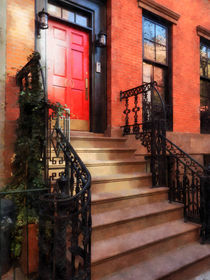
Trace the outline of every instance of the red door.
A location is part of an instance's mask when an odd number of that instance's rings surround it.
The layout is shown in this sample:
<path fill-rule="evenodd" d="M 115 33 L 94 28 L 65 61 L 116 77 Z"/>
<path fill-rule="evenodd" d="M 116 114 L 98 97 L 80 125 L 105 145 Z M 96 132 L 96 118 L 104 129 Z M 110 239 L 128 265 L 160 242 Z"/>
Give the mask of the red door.
<path fill-rule="evenodd" d="M 48 50 L 47 54 L 48 58 L 48 98 L 53 102 L 59 102 L 64 105 L 66 104 L 71 113 L 71 129 L 84 130 L 89 130 L 89 37 L 87 33 L 50 20 L 49 22 L 48 41 Z"/>

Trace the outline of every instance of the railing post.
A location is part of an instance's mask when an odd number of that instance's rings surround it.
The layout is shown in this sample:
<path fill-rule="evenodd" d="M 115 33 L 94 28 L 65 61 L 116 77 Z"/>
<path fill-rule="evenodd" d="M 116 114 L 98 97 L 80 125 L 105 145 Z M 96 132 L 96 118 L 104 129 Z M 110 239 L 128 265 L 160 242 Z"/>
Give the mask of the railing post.
<path fill-rule="evenodd" d="M 200 186 L 201 184 L 200 197 L 200 201 L 201 205 L 200 208 L 201 222 L 202 226 L 201 231 L 201 243 L 205 243 L 210 241 L 210 166 L 208 166 L 205 176 L 202 176 L 201 179 Z"/>

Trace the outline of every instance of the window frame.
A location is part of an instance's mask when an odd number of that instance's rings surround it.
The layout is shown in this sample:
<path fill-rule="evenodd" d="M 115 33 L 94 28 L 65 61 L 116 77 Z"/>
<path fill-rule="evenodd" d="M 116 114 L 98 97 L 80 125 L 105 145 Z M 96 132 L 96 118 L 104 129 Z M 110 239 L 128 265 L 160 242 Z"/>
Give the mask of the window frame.
<path fill-rule="evenodd" d="M 160 17 L 145 10 L 143 10 L 142 17 L 142 81 L 143 79 L 143 72 L 144 62 L 153 66 L 153 67 L 157 67 L 162 69 L 166 71 L 165 80 L 165 97 L 164 101 L 166 105 L 166 111 L 168 111 L 168 119 L 167 130 L 169 131 L 173 131 L 173 105 L 172 84 L 172 47 L 171 49 L 172 43 L 172 23 Z M 146 58 L 144 58 L 144 22 L 145 18 L 157 24 L 166 28 L 167 28 L 166 41 L 166 47 L 167 63 L 165 64 Z M 153 75 L 153 80 L 154 78 L 154 74 Z M 153 72 L 154 73 L 154 69 Z"/>
<path fill-rule="evenodd" d="M 205 39 L 207 38 L 200 37 L 200 42 L 199 47 L 200 53 L 199 51 L 200 59 L 199 71 L 200 75 L 200 132 L 202 134 L 210 134 L 210 129 L 207 128 L 210 126 L 210 92 L 208 97 L 208 91 L 206 96 L 202 95 L 201 94 L 201 81 L 208 84 L 210 89 L 210 77 L 208 77 L 208 69 L 207 72 L 207 76 L 201 75 L 201 45 L 203 45 L 210 49 L 210 40 Z M 207 106 L 207 110 L 201 110 L 201 109 L 203 106 L 201 106 L 201 99 L 204 98 L 206 99 L 208 104 Z M 207 66 L 208 68 L 208 63 L 210 66 L 210 58 L 207 57 Z M 209 59 L 209 63 L 208 62 Z M 207 105 L 203 105 L 205 106 Z"/>

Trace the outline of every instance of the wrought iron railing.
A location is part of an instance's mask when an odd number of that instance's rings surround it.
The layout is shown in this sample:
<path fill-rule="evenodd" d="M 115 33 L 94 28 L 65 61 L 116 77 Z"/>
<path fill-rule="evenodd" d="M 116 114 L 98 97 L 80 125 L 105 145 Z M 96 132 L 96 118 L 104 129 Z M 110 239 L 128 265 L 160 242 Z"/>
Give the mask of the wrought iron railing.
<path fill-rule="evenodd" d="M 203 243 L 210 238 L 210 172 L 166 137 L 166 112 L 165 105 L 156 87 L 156 82 L 151 83 L 145 83 L 138 87 L 120 93 L 120 100 L 125 100 L 125 109 L 123 113 L 125 114 L 125 125 L 122 126 L 123 130 L 123 135 L 135 135 L 136 139 L 140 139 L 143 144 L 151 154 L 151 165 L 150 169 L 152 173 L 152 181 L 153 187 L 165 186 L 169 186 L 169 201 L 178 202 L 184 204 L 184 219 L 202 224 L 201 233 Z"/>
<path fill-rule="evenodd" d="M 22 273 L 22 278 L 27 277 L 27 279 L 42 279 L 57 280 L 61 279 L 82 280 L 87 280 L 91 278 L 90 270 L 91 254 L 91 177 L 89 172 L 80 158 L 69 142 L 70 138 L 70 116 L 69 111 L 58 104 L 51 104 L 47 99 L 44 84 L 44 79 L 40 62 L 40 55 L 36 52 L 24 67 L 17 74 L 17 84 L 19 85 L 21 94 L 25 95 L 24 91 L 27 91 L 27 96 L 31 97 L 33 93 L 37 94 L 36 101 L 40 100 L 42 119 L 46 126 L 45 140 L 43 152 L 39 154 L 45 164 L 43 172 L 46 188 L 41 189 L 33 189 L 26 184 L 23 191 L 10 191 L 0 193 L 0 280 L 2 275 L 7 269 L 3 263 L 6 257 L 10 263 L 11 257 L 10 243 L 8 246 L 8 252 L 2 250 L 2 238 L 10 231 L 12 235 L 12 240 L 16 240 L 18 228 L 13 225 L 19 221 L 19 214 L 22 213 L 21 209 L 17 209 L 17 202 L 22 201 L 23 208 L 23 217 L 24 222 L 20 225 L 21 230 L 26 233 L 26 237 L 25 241 L 19 240 L 22 251 L 20 261 L 23 257 L 26 261 L 21 270 L 21 262 L 13 261 L 13 269 L 8 277 L 15 279 Z M 39 241 L 36 246 L 38 251 L 34 252 L 34 244 L 29 238 L 30 226 L 29 224 L 32 217 L 32 213 L 36 221 L 36 230 L 35 239 Z M 14 203 L 11 202 L 11 218 L 3 212 L 1 206 L 4 202 L 1 198 L 10 198 Z M 36 269 L 30 270 L 29 255 L 36 255 Z M 27 104 L 27 111 L 34 110 L 34 108 L 31 104 Z M 43 84 L 41 88 L 40 76 Z M 8 225 L 9 230 L 5 229 Z M 24 113 L 24 109 L 20 114 Z"/>
<path fill-rule="evenodd" d="M 91 182 L 91 177 L 89 172 L 69 142 L 61 126 L 63 116 L 51 114 L 51 123 L 54 123 L 52 131 L 49 131 L 49 139 L 51 144 L 49 149 L 51 170 L 53 170 L 49 175 L 50 184 L 53 190 L 52 193 L 44 195 L 41 199 L 40 214 L 40 233 L 39 237 L 40 255 L 40 279 L 58 279 L 86 280 L 90 279 L 91 245 L 91 194 L 90 190 Z"/>

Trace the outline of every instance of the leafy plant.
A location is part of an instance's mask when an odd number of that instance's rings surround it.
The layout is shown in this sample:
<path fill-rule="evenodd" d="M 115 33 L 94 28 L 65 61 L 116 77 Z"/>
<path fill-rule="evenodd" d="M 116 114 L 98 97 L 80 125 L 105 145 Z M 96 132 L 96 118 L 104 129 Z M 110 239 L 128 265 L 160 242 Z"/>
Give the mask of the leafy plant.
<path fill-rule="evenodd" d="M 61 116 L 64 109 L 64 106 L 58 103 L 51 103 L 45 99 L 44 92 L 41 85 L 39 77 L 41 68 L 36 58 L 40 55 L 38 53 L 34 53 L 27 59 L 30 61 L 24 70 L 21 85 L 21 89 L 18 100 L 20 112 L 17 123 L 15 149 L 15 153 L 12 165 L 12 176 L 10 184 L 9 183 L 4 191 L 21 191 L 14 196 L 9 195 L 7 196 L 15 201 L 17 214 L 16 221 L 16 226 L 13 234 L 12 249 L 14 257 L 19 257 L 21 252 L 21 246 L 23 238 L 23 226 L 32 222 L 38 223 L 38 205 L 37 203 L 40 193 L 33 190 L 40 189 L 45 188 L 44 175 L 44 166 L 45 164 L 43 158 L 46 140 L 45 138 L 46 110 L 50 108 L 53 112 L 54 111 Z"/>

